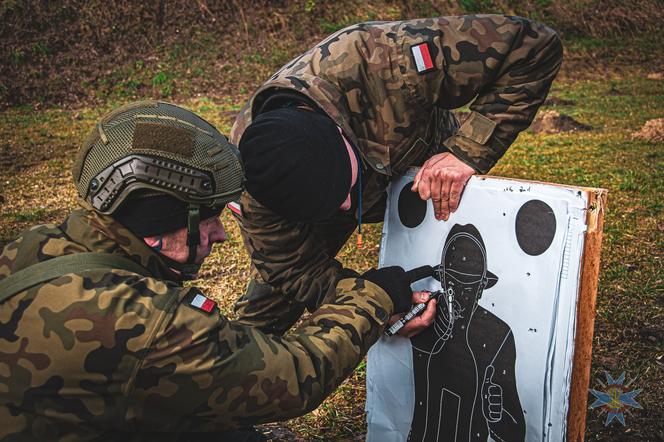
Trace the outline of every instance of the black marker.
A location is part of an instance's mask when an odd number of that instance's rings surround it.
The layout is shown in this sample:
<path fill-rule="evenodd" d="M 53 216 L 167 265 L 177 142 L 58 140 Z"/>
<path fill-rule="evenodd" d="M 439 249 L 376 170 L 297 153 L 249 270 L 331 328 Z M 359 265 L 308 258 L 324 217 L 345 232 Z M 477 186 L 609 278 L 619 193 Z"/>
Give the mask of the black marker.
<path fill-rule="evenodd" d="M 400 319 L 385 331 L 386 336 L 391 336 L 395 334 L 408 322 L 420 314 L 425 309 L 428 302 L 432 299 L 436 299 L 443 291 L 436 291 L 431 293 L 429 299 L 423 303 L 419 303 L 414 306 Z M 442 269 L 440 265 L 434 267 L 425 265 L 406 272 L 407 277 L 410 279 L 411 283 L 423 279 L 427 277 L 438 276 Z"/>
<path fill-rule="evenodd" d="M 388 336 L 391 336 L 395 334 L 402 328 L 411 320 L 420 314 L 426 307 L 428 303 L 431 299 L 437 299 L 439 295 L 440 295 L 444 292 L 440 290 L 430 293 L 429 299 L 426 302 L 417 304 L 408 311 L 404 316 L 393 324 L 389 329 L 385 330 L 385 334 Z"/>

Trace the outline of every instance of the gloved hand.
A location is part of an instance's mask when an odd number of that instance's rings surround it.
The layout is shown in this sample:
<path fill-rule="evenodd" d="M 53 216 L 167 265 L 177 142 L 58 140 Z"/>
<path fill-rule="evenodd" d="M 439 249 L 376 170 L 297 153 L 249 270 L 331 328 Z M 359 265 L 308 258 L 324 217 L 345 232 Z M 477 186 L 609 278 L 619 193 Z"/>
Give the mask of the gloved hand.
<path fill-rule="evenodd" d="M 362 277 L 359 273 L 354 270 L 345 267 L 340 270 L 338 277 L 338 280 L 346 278 L 360 278 Z"/>
<path fill-rule="evenodd" d="M 370 281 L 383 289 L 390 297 L 394 305 L 394 313 L 402 313 L 408 311 L 412 304 L 412 297 L 413 293 L 410 286 L 411 282 L 403 268 L 396 266 L 391 266 L 378 269 L 372 269 L 364 273 L 360 278 Z"/>

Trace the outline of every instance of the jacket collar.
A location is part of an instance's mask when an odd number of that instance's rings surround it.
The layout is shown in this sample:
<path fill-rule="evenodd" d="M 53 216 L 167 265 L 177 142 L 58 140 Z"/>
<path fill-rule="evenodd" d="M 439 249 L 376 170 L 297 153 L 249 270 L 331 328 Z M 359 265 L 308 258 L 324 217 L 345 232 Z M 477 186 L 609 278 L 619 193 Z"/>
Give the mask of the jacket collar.
<path fill-rule="evenodd" d="M 97 212 L 84 200 L 78 201 L 80 207 L 72 211 L 61 227 L 64 233 L 75 242 L 94 252 L 110 253 L 123 255 L 138 263 L 147 269 L 153 277 L 168 280 L 179 284 L 183 281 L 179 274 L 170 269 L 160 255 L 145 244 L 142 239 L 137 237 L 122 225 L 111 217 Z"/>

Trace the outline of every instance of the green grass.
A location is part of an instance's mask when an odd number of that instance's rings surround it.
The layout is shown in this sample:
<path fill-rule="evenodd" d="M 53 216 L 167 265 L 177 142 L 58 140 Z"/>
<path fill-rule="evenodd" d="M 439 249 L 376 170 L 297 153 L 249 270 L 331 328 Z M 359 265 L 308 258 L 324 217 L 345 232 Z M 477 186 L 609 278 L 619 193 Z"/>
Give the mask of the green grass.
<path fill-rule="evenodd" d="M 661 49 L 659 44 L 664 36 L 664 32 L 661 30 L 654 35 L 644 34 L 631 37 L 608 37 L 602 38 L 582 37 L 570 35 L 565 36 L 566 47 L 573 52 L 581 52 L 581 53 L 601 50 L 605 51 L 610 48 L 613 53 L 617 52 L 624 53 L 630 51 L 643 51 L 653 53 Z"/>
<path fill-rule="evenodd" d="M 4 215 L 11 222 L 18 223 L 22 223 L 26 222 L 35 223 L 39 222 L 51 215 L 52 211 L 47 210 L 43 208 L 39 208 L 34 210 L 29 210 L 17 212 L 9 212 Z"/>

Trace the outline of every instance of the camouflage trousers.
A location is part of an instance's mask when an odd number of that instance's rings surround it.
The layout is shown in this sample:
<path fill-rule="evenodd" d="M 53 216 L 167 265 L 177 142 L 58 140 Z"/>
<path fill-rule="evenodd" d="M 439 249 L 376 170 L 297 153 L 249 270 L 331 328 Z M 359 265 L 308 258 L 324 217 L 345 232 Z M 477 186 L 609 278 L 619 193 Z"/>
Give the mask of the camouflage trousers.
<path fill-rule="evenodd" d="M 255 327 L 266 333 L 282 335 L 300 318 L 307 307 L 312 311 L 326 298 L 334 294 L 335 284 L 331 285 L 327 293 L 320 296 L 316 302 L 301 302 L 285 296 L 281 291 L 264 282 L 252 264 L 250 272 L 250 279 L 245 294 L 240 297 L 234 307 L 238 322 Z M 441 143 L 457 132 L 459 125 L 457 118 L 451 112 L 435 107 L 427 132 L 427 140 L 417 140 L 413 148 L 420 142 L 427 147 L 420 150 L 420 155 L 411 158 L 410 164 L 397 168 L 396 173 L 404 173 L 410 166 L 420 166 L 425 160 L 433 155 L 447 150 Z M 357 220 L 353 211 L 343 212 L 339 211 L 333 218 L 314 224 L 314 234 L 321 251 L 329 256 L 336 256 L 357 227 Z M 386 191 L 362 216 L 363 224 L 383 222 L 386 203 Z M 367 179 L 368 183 L 365 188 L 370 187 L 386 188 L 390 177 L 373 173 Z M 344 271 L 336 261 L 331 265 L 339 265 L 342 277 Z M 416 149 L 408 149 L 410 153 Z"/>

